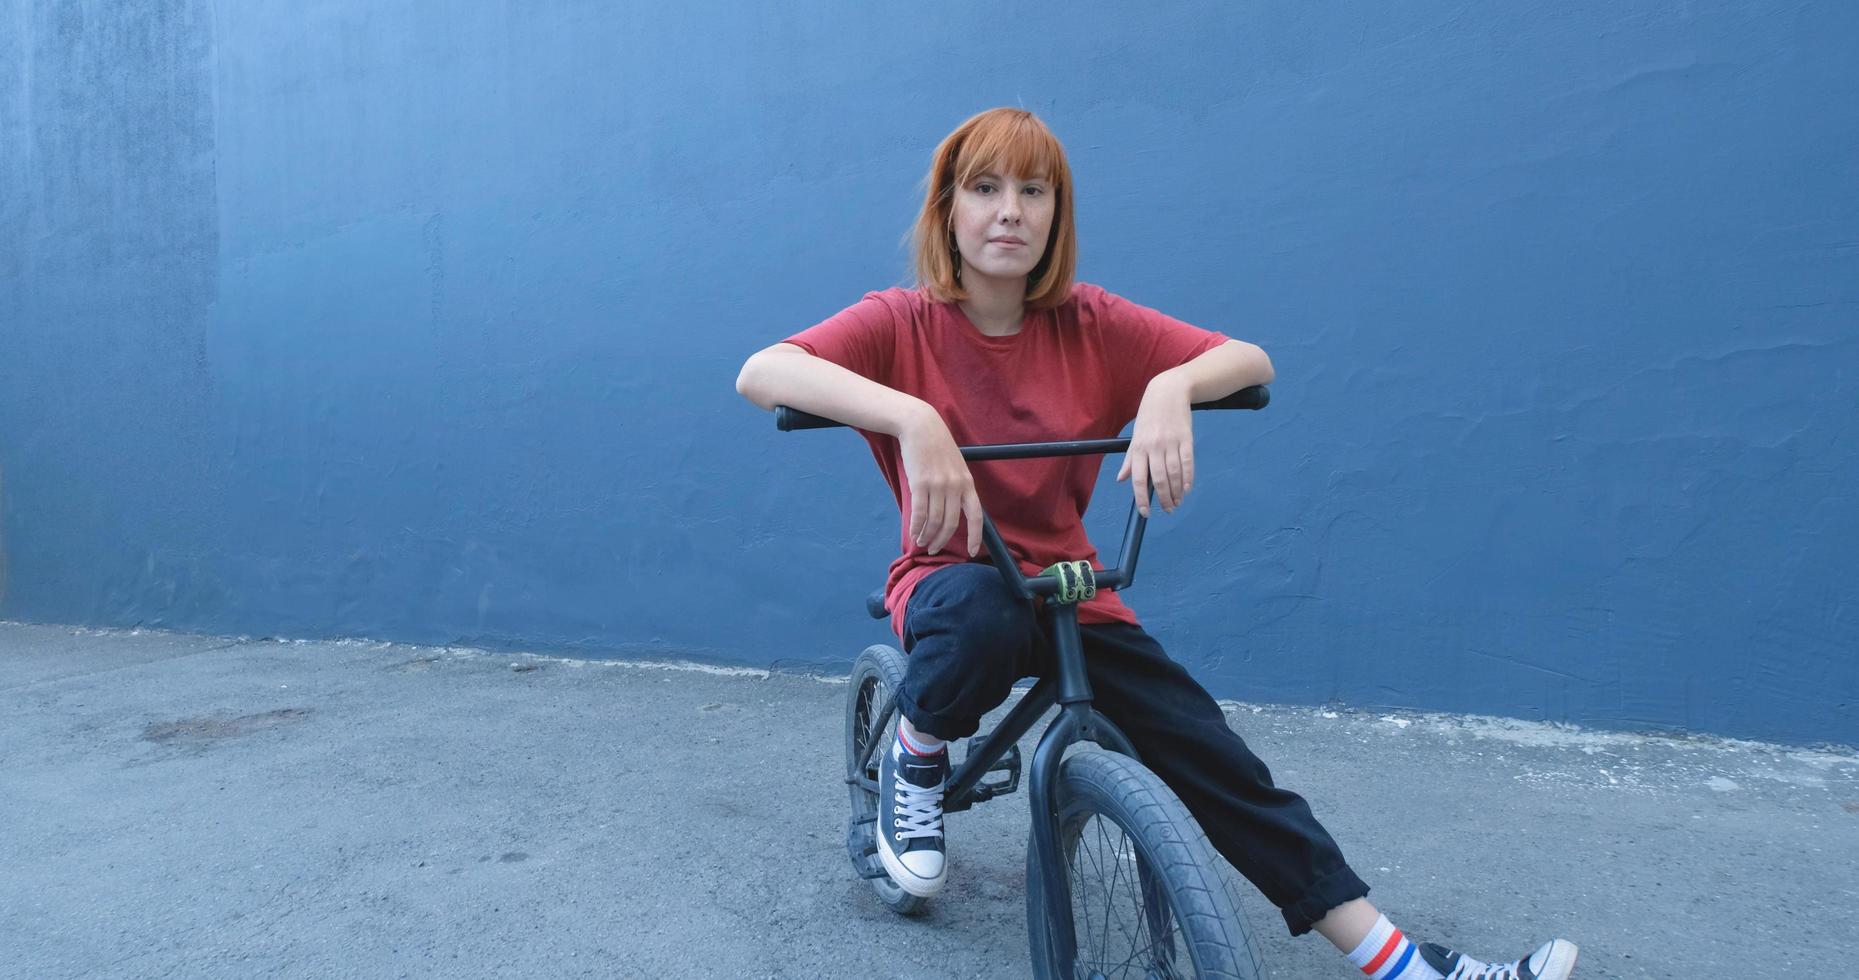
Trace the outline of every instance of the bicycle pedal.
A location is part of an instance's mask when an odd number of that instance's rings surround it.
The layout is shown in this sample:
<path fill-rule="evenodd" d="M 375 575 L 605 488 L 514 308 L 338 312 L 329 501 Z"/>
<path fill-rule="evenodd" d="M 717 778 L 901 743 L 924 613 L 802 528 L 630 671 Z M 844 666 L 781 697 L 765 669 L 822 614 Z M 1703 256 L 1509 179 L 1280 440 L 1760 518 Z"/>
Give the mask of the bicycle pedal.
<path fill-rule="evenodd" d="M 988 797 L 1015 792 L 1019 785 L 1022 767 L 1019 745 L 1015 744 L 1010 747 L 993 766 L 986 770 L 988 774 L 1002 772 L 1007 774 L 1004 779 L 988 780 L 985 774 L 977 784 L 977 789 L 985 789 Z"/>
<path fill-rule="evenodd" d="M 862 879 L 887 878 L 888 874 L 877 854 L 875 836 L 876 817 L 865 820 L 853 820 L 849 823 L 846 842 L 847 851 L 856 872 Z"/>

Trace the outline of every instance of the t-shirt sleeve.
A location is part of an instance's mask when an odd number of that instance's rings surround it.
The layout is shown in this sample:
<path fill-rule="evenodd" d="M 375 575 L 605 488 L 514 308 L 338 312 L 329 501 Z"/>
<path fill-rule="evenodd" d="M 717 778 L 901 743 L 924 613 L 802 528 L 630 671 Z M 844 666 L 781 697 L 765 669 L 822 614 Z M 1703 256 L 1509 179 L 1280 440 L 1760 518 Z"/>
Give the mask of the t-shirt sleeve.
<path fill-rule="evenodd" d="M 1230 341 L 1224 333 L 1203 329 L 1100 289 L 1092 299 L 1108 360 L 1113 399 L 1121 420 L 1133 419 L 1148 384 L 1156 375 L 1185 363 Z"/>
<path fill-rule="evenodd" d="M 798 346 L 815 356 L 829 361 L 879 383 L 888 384 L 899 328 L 892 305 L 880 293 L 869 293 L 862 300 L 819 323 L 787 338 L 783 342 Z"/>

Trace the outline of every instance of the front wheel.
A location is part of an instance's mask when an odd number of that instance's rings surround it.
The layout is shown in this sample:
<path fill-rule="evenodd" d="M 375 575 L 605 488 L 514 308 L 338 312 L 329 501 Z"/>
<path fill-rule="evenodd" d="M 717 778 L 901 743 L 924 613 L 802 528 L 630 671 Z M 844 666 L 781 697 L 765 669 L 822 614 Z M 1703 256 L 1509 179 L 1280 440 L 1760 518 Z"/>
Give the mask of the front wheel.
<path fill-rule="evenodd" d="M 1076 945 L 1074 968 L 1069 977 L 1061 972 L 1035 849 L 1029 839 L 1027 866 L 1028 925 L 1035 975 L 1043 980 L 1192 977 L 1255 980 L 1262 975 L 1262 967 L 1245 931 L 1235 898 L 1215 863 L 1219 859 L 1178 797 L 1154 774 L 1134 760 L 1112 751 L 1083 751 L 1063 760 L 1055 800 L 1060 852 L 1064 856 Z"/>

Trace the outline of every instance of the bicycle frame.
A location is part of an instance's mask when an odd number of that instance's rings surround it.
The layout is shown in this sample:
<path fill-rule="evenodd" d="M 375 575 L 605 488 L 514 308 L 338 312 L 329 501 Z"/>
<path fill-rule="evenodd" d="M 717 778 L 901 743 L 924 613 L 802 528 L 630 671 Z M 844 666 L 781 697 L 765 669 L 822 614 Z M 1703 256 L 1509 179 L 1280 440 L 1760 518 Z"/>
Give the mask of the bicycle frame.
<path fill-rule="evenodd" d="M 1056 670 L 1041 679 L 991 732 L 970 748 L 962 764 L 952 772 L 942 805 L 945 813 L 958 812 L 1012 789 L 1016 779 L 996 786 L 982 781 L 998 760 L 1017 750 L 1017 743 L 1055 703 L 1060 711 L 1038 742 L 1030 769 L 1030 798 L 1033 853 L 1041 874 L 1053 947 L 1060 959 L 1060 976 L 1072 975 L 1077 937 L 1069 903 L 1068 868 L 1060 855 L 1055 804 L 1060 764 L 1067 746 L 1085 740 L 1142 761 L 1128 737 L 1095 708 L 1085 665 L 1076 603 L 1046 602 L 1042 614 Z M 1038 443 L 996 444 L 960 448 L 968 462 L 1076 455 L 1100 455 L 1127 452 L 1129 438 Z M 1014 595 L 1028 602 L 1059 595 L 1063 585 L 1055 574 L 1025 575 L 991 519 L 983 512 L 983 539 L 991 560 Z M 1096 588 L 1117 591 L 1133 583 L 1148 518 L 1132 505 L 1118 565 L 1095 573 Z M 1269 391 L 1260 385 L 1193 408 L 1263 408 L 1269 401 Z M 835 422 L 782 406 L 775 410 L 780 430 L 837 426 Z M 870 739 L 846 780 L 871 783 L 863 774 L 880 739 Z M 878 713 L 878 730 L 883 731 L 896 708 L 894 691 Z"/>
<path fill-rule="evenodd" d="M 1055 702 L 1065 708 L 1081 705 L 1089 710 L 1092 697 L 1084 666 L 1075 605 L 1054 603 L 1045 608 L 1046 631 L 1053 645 L 1058 676 L 1042 678 L 993 732 L 971 748 L 962 765 L 954 771 L 942 805 L 945 812 L 960 812 L 995 795 L 981 780 Z M 1050 443 L 1004 444 L 961 447 L 965 460 L 977 461 L 1126 452 L 1129 439 L 1111 439 Z M 983 512 L 983 540 L 991 560 L 1012 593 L 1026 601 L 1057 594 L 1061 583 L 1052 575 L 1024 576 L 992 520 Z M 1147 520 L 1132 504 L 1119 566 L 1097 572 L 1095 583 L 1099 589 L 1118 590 L 1133 582 Z M 1105 746 L 1137 757 L 1127 738 L 1109 720 L 1092 710 L 1076 722 L 1081 736 L 1093 741 L 1101 730 L 1112 744 Z M 851 777 L 864 770 L 877 744 L 873 741 L 854 765 Z M 894 700 L 887 700 L 878 715 L 887 722 L 895 707 Z M 786 431 L 786 413 L 793 410 L 778 409 L 777 422 Z"/>
<path fill-rule="evenodd" d="M 1032 844 L 1047 903 L 1047 919 L 1063 976 L 1071 975 L 1077 939 L 1069 902 L 1068 868 L 1061 856 L 1055 806 L 1060 764 L 1066 749 L 1076 741 L 1089 741 L 1142 761 L 1126 734 L 1093 707 L 1075 603 L 1047 603 L 1043 615 L 1056 670 L 1039 680 L 999 724 L 968 751 L 961 765 L 953 772 L 943 802 L 944 813 L 960 812 L 1004 790 L 981 781 L 1055 703 L 1060 712 L 1039 740 L 1029 772 Z M 1040 444 L 1015 444 L 963 447 L 963 456 L 970 461 L 1126 452 L 1128 438 Z M 1055 575 L 1025 576 L 992 521 L 983 513 L 983 538 L 991 559 L 1011 591 L 1026 601 L 1057 594 L 1061 584 Z M 1147 520 L 1132 504 L 1119 565 L 1096 574 L 1096 587 L 1118 591 L 1134 580 Z M 873 738 L 847 778 L 860 778 L 879 740 Z M 881 731 L 895 709 L 894 695 L 879 713 Z"/>

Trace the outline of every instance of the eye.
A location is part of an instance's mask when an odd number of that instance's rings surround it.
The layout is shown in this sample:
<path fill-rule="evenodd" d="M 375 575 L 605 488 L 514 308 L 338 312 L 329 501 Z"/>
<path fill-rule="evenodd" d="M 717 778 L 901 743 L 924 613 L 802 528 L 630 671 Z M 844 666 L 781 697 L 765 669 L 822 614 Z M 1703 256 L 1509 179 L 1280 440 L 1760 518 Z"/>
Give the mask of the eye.
<path fill-rule="evenodd" d="M 982 181 L 977 183 L 974 188 L 976 193 L 985 194 L 990 194 L 994 191 L 995 187 L 991 182 Z"/>
<path fill-rule="evenodd" d="M 1028 196 L 1039 196 L 1045 193 L 1044 187 L 1036 186 L 1027 186 L 1023 190 Z"/>

